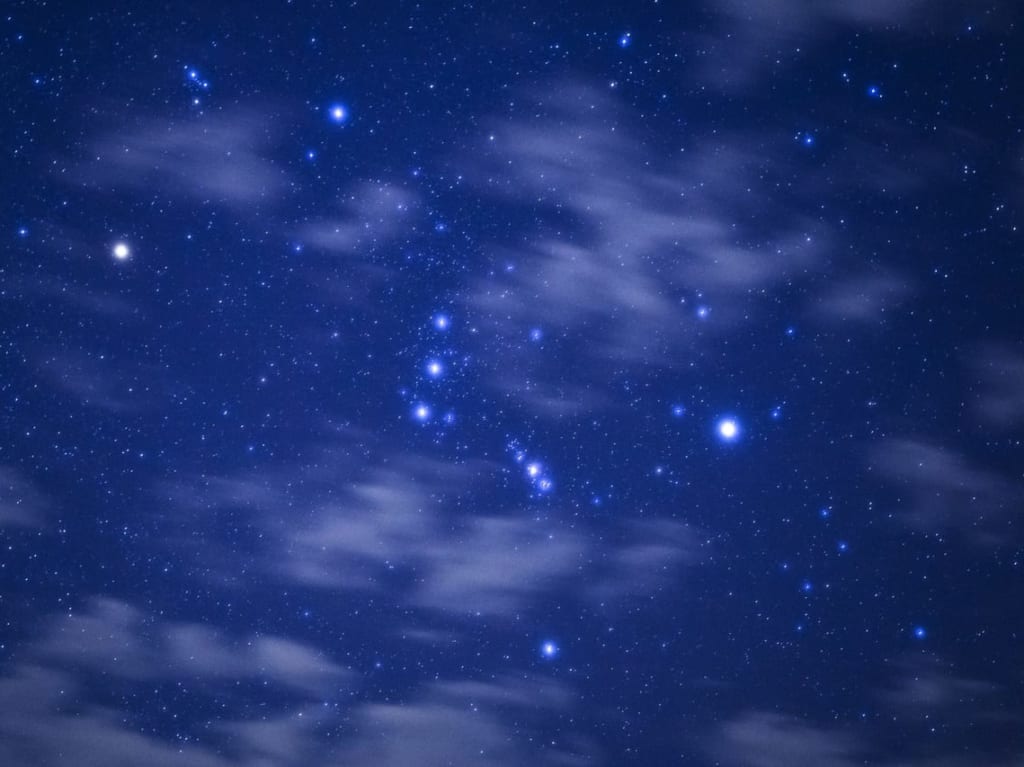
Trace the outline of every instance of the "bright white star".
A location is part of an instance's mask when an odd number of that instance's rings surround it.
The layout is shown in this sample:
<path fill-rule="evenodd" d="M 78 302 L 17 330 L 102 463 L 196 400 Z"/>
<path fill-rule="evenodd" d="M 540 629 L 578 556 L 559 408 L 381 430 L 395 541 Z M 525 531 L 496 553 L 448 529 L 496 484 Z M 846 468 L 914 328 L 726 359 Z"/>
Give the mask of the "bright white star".
<path fill-rule="evenodd" d="M 718 422 L 717 430 L 721 438 L 728 441 L 731 441 L 737 438 L 739 434 L 739 426 L 736 420 L 729 418 L 724 418 Z"/>
<path fill-rule="evenodd" d="M 118 242 L 113 246 L 112 253 L 114 258 L 120 261 L 126 261 L 130 256 L 130 250 L 127 244 L 123 242 Z"/>

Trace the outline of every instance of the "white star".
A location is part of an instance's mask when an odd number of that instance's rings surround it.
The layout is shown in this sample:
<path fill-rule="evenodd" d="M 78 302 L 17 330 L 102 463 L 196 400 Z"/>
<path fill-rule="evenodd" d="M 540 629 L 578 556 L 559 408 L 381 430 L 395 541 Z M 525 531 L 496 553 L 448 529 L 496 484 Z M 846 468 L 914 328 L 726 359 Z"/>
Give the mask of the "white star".
<path fill-rule="evenodd" d="M 113 247 L 112 254 L 115 259 L 119 261 L 126 261 L 131 255 L 130 250 L 127 244 L 123 242 L 118 242 Z"/>
<path fill-rule="evenodd" d="M 737 438 L 739 434 L 739 426 L 736 420 L 729 418 L 724 418 L 718 422 L 717 430 L 721 438 L 728 441 L 731 441 Z"/>

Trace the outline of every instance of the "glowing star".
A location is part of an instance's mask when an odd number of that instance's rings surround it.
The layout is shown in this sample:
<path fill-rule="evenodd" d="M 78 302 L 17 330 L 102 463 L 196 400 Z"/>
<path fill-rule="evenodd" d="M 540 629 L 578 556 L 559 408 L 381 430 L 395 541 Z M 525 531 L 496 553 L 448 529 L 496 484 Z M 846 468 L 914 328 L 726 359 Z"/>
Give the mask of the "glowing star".
<path fill-rule="evenodd" d="M 926 629 L 922 626 L 916 626 L 913 630 L 913 635 L 916 639 L 921 640 L 925 639 L 927 637 L 927 633 Z"/>
<path fill-rule="evenodd" d="M 558 656 L 559 649 L 556 643 L 552 641 L 546 641 L 542 643 L 540 650 L 542 656 L 546 659 L 553 659 Z"/>
<path fill-rule="evenodd" d="M 699 319 L 707 319 L 710 313 L 710 309 L 706 306 L 699 306 L 696 310 L 696 314 Z"/>
<path fill-rule="evenodd" d="M 345 106 L 340 104 L 334 104 L 329 107 L 328 112 L 328 116 L 331 121 L 336 124 L 341 125 L 347 122 L 349 114 Z"/>
<path fill-rule="evenodd" d="M 451 322 L 450 318 L 444 314 L 435 314 L 432 320 L 433 325 L 437 330 L 444 331 L 449 329 Z"/>
<path fill-rule="evenodd" d="M 431 378 L 436 379 L 440 378 L 444 372 L 444 366 L 439 360 L 433 359 L 427 362 L 425 367 L 427 375 Z"/>
<path fill-rule="evenodd" d="M 117 242 L 112 249 L 112 254 L 115 259 L 119 261 L 125 261 L 130 257 L 131 253 L 127 244 L 123 242 Z"/>
<path fill-rule="evenodd" d="M 431 417 L 431 409 L 426 403 L 419 403 L 414 406 L 412 413 L 414 419 L 421 423 L 425 423 L 429 421 Z"/>
<path fill-rule="evenodd" d="M 543 477 L 538 480 L 536 484 L 537 490 L 541 493 L 546 493 L 550 492 L 553 488 L 553 481 L 547 477 Z"/>
<path fill-rule="evenodd" d="M 543 336 L 543 331 L 539 328 L 534 328 L 530 330 L 529 335 L 530 340 L 534 342 L 538 342 L 542 340 Z"/>
<path fill-rule="evenodd" d="M 628 32 L 621 35 L 618 39 L 618 44 L 620 48 L 628 48 L 632 41 L 631 35 L 632 34 Z"/>
<path fill-rule="evenodd" d="M 536 479 L 541 476 L 542 468 L 541 464 L 534 462 L 527 465 L 526 470 L 527 476 L 532 479 Z"/>
<path fill-rule="evenodd" d="M 686 408 L 682 405 L 677 404 L 672 406 L 671 411 L 672 415 L 677 418 L 680 418 L 684 416 L 686 412 Z"/>
<path fill-rule="evenodd" d="M 722 418 L 717 425 L 717 431 L 720 437 L 726 441 L 733 441 L 738 438 L 740 431 L 738 422 L 732 418 Z"/>

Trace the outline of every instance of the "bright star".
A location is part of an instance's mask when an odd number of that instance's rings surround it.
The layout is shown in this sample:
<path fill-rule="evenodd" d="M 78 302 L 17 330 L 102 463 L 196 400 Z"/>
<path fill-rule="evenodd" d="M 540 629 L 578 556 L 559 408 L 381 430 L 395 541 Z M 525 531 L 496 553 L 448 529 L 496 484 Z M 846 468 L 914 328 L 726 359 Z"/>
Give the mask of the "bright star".
<path fill-rule="evenodd" d="M 127 244 L 123 242 L 118 242 L 113 246 L 112 253 L 113 256 L 116 260 L 123 261 L 127 260 L 130 256 L 130 250 Z"/>
<path fill-rule="evenodd" d="M 717 427 L 718 434 L 723 440 L 732 441 L 738 437 L 740 431 L 738 423 L 735 419 L 729 418 L 723 418 L 718 422 Z"/>
<path fill-rule="evenodd" d="M 421 423 L 426 423 L 431 418 L 431 409 L 426 403 L 419 403 L 413 407 L 412 416 Z"/>
<path fill-rule="evenodd" d="M 922 626 L 916 626 L 913 630 L 913 634 L 915 638 L 921 640 L 927 637 L 927 630 Z"/>
<path fill-rule="evenodd" d="M 543 339 L 543 334 L 541 328 L 534 328 L 530 330 L 529 337 L 531 341 L 538 342 Z"/>
<path fill-rule="evenodd" d="M 541 653 L 544 658 L 549 659 L 553 659 L 558 655 L 559 649 L 556 643 L 552 641 L 544 641 L 541 646 Z"/>
<path fill-rule="evenodd" d="M 879 87 L 875 85 L 870 85 L 867 89 L 867 94 L 870 98 L 877 99 L 881 99 L 883 95 Z"/>
<path fill-rule="evenodd" d="M 435 329 L 443 331 L 449 329 L 451 320 L 446 314 L 436 314 L 433 318 L 433 324 Z"/>
<path fill-rule="evenodd" d="M 439 378 L 443 375 L 444 369 L 443 365 L 439 360 L 433 359 L 426 362 L 426 371 L 429 377 L 436 379 Z"/>
<path fill-rule="evenodd" d="M 348 118 L 348 110 L 342 104 L 334 104 L 328 108 L 328 115 L 331 121 L 339 125 L 344 124 Z"/>
<path fill-rule="evenodd" d="M 527 465 L 526 470 L 527 474 L 531 479 L 535 479 L 540 477 L 542 470 L 542 466 L 538 463 L 534 462 Z"/>
<path fill-rule="evenodd" d="M 631 33 L 628 32 L 621 35 L 618 40 L 618 44 L 620 48 L 624 48 L 628 47 L 631 43 Z"/>
<path fill-rule="evenodd" d="M 697 317 L 701 319 L 705 319 L 709 316 L 710 310 L 707 306 L 699 306 L 696 310 Z"/>
<path fill-rule="evenodd" d="M 671 411 L 673 416 L 677 418 L 685 416 L 686 408 L 682 405 L 677 404 L 672 406 Z"/>

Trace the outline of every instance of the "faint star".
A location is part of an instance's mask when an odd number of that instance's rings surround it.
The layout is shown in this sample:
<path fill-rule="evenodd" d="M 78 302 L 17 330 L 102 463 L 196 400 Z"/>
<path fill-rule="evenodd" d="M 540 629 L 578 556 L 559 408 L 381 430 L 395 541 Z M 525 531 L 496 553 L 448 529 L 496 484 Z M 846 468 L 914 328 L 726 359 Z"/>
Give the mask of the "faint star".
<path fill-rule="evenodd" d="M 922 626 L 916 626 L 913 630 L 913 635 L 916 639 L 921 640 L 925 639 L 927 637 L 927 633 L 926 629 Z"/>

